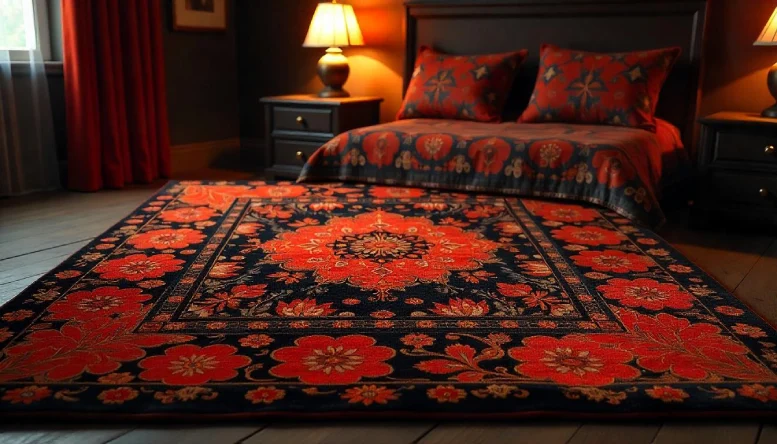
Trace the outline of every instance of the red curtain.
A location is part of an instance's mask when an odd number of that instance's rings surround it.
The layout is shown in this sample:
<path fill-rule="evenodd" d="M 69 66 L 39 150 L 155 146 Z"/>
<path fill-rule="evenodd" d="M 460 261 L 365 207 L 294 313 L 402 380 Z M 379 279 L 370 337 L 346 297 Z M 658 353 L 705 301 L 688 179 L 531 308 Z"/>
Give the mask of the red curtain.
<path fill-rule="evenodd" d="M 68 186 L 74 190 L 92 191 L 107 187 L 118 188 L 133 182 L 147 182 L 170 175 L 170 154 L 163 56 L 161 0 L 62 0 L 62 11 L 68 154 Z"/>

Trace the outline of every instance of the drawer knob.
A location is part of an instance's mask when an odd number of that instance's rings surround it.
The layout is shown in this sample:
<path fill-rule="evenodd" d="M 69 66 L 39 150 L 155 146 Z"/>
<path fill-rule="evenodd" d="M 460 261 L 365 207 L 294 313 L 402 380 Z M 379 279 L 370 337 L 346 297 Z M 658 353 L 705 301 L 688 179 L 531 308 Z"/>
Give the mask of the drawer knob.
<path fill-rule="evenodd" d="M 777 152 L 777 151 L 774 146 L 770 145 L 764 148 L 764 154 L 769 155 L 775 155 Z"/>
<path fill-rule="evenodd" d="M 296 158 L 301 161 L 304 161 L 305 159 L 305 154 L 301 151 L 297 151 L 296 154 Z"/>
<path fill-rule="evenodd" d="M 769 190 L 768 190 L 765 188 L 761 188 L 758 190 L 759 196 L 760 196 L 765 198 L 769 196 Z"/>
<path fill-rule="evenodd" d="M 295 120 L 298 125 L 304 125 L 305 121 L 305 119 L 301 116 L 297 116 Z"/>

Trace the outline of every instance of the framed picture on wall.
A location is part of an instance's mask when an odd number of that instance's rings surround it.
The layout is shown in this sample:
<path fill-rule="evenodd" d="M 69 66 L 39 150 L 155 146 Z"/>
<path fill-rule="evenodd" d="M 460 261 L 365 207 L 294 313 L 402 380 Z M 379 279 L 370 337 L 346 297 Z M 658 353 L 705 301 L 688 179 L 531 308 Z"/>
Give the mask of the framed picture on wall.
<path fill-rule="evenodd" d="M 172 4 L 173 29 L 177 30 L 194 31 L 224 31 L 227 27 L 227 0 L 172 0 Z"/>

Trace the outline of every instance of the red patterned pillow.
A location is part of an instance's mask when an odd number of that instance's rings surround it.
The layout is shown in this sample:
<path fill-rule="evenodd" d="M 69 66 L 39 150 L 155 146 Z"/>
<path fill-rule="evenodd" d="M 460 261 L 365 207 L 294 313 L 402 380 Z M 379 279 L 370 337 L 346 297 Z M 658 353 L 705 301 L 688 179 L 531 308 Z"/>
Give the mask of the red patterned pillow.
<path fill-rule="evenodd" d="M 421 47 L 416 63 L 403 103 L 397 116 L 397 120 L 416 118 L 438 118 L 495 122 L 501 121 L 501 113 L 518 67 L 526 57 L 528 50 L 497 54 L 462 56 L 442 54 L 427 47 Z"/>
<path fill-rule="evenodd" d="M 654 115 L 660 91 L 675 61 L 681 52 L 680 48 L 670 48 L 624 53 L 603 54 L 562 49 L 553 45 L 543 44 L 540 51 L 540 66 L 535 88 L 528 106 L 521 116 L 519 122 L 531 123 L 546 122 L 562 122 L 617 125 L 641 128 L 655 132 L 656 125 Z"/>

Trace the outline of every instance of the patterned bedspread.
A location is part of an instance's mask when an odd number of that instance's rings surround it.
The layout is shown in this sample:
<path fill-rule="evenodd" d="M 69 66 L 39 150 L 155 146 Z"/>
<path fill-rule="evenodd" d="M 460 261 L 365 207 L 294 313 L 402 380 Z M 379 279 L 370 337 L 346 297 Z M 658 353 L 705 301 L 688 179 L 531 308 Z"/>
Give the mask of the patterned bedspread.
<path fill-rule="evenodd" d="M 562 124 L 526 124 L 510 123 L 496 124 L 430 119 L 416 119 L 399 121 L 353 130 L 333 138 L 310 157 L 298 181 L 340 180 L 559 198 L 595 203 L 611 209 L 626 217 L 654 226 L 660 225 L 665 219 L 658 202 L 658 191 L 662 170 L 662 153 L 666 158 L 665 137 L 639 129 L 605 126 Z"/>

